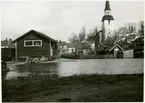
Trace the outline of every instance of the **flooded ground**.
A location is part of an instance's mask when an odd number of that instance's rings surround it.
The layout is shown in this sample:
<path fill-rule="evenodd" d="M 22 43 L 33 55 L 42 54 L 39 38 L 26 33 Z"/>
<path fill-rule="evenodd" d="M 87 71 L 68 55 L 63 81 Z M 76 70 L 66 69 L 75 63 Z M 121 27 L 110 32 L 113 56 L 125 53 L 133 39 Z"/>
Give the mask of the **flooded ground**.
<path fill-rule="evenodd" d="M 64 77 L 68 76 L 84 74 L 121 74 L 139 74 L 143 73 L 143 59 L 92 59 L 72 60 L 68 60 L 60 59 L 62 60 L 53 63 L 35 64 L 27 64 L 29 65 L 23 64 L 18 65 L 15 67 L 10 67 L 11 71 L 6 74 L 6 78 L 4 79 L 14 79 L 26 77 L 36 76 L 40 76 L 51 75 L 49 76 L 57 75 L 60 77 Z"/>
<path fill-rule="evenodd" d="M 142 102 L 143 100 L 143 63 L 143 59 L 91 59 L 73 60 L 61 59 L 53 62 L 37 64 L 28 64 L 20 63 L 16 67 L 14 63 L 8 63 L 8 67 L 9 67 L 11 71 L 7 73 L 5 78 L 2 81 L 2 98 L 3 102 L 129 102 L 134 101 L 132 102 L 138 101 Z M 86 75 L 80 75 L 84 73 Z M 122 74 L 120 75 L 114 75 L 116 74 Z"/>

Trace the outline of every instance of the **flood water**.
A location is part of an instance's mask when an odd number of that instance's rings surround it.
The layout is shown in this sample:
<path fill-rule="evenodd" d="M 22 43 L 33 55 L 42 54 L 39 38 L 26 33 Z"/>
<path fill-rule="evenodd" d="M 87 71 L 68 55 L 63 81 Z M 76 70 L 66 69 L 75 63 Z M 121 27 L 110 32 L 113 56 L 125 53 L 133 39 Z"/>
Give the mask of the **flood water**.
<path fill-rule="evenodd" d="M 15 79 L 24 77 L 39 76 L 43 76 L 50 75 L 50 76 L 54 75 L 58 75 L 59 77 L 76 75 L 85 74 L 103 74 L 101 75 L 107 74 L 105 75 L 112 74 L 110 75 L 117 74 L 139 74 L 143 73 L 143 59 L 91 59 L 71 60 L 67 59 L 69 60 L 61 61 L 54 63 L 37 64 L 33 64 L 23 65 L 25 64 L 18 65 L 15 67 L 11 67 L 11 71 L 6 74 L 6 78 L 4 79 Z"/>

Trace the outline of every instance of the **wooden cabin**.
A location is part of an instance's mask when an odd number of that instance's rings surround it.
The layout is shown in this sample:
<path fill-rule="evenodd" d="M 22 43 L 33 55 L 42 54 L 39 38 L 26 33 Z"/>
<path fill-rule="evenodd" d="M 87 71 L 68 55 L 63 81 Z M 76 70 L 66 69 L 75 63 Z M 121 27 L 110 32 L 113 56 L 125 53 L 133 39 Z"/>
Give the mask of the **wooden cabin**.
<path fill-rule="evenodd" d="M 22 59 L 23 58 L 25 59 L 27 57 L 38 57 L 43 56 L 48 57 L 57 56 L 58 52 L 57 40 L 55 40 L 49 37 L 49 36 L 34 30 L 31 30 L 29 31 L 23 35 L 14 40 L 13 43 L 15 43 L 15 55 L 16 61 L 18 61 Z"/>

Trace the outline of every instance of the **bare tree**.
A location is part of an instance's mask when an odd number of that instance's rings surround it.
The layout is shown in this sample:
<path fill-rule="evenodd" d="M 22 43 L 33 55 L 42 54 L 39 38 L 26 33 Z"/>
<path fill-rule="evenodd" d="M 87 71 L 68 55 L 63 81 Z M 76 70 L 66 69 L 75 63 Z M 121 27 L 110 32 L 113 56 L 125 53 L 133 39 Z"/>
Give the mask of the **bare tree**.
<path fill-rule="evenodd" d="M 86 36 L 86 31 L 85 27 L 82 27 L 82 28 L 78 36 L 80 41 L 83 42 L 81 41 L 85 40 Z"/>
<path fill-rule="evenodd" d="M 88 37 L 87 36 L 87 41 L 89 41 L 91 43 L 95 43 L 95 49 L 97 49 L 99 45 L 99 44 L 101 41 L 101 35 L 100 35 L 102 31 L 103 30 L 98 30 L 97 26 L 96 28 L 92 29 L 94 30 L 92 31 L 87 35 Z"/>
<path fill-rule="evenodd" d="M 76 33 L 72 33 L 70 37 L 69 36 L 68 41 L 71 43 L 75 43 L 79 41 L 79 38 L 77 34 Z"/>
<path fill-rule="evenodd" d="M 122 37 L 124 37 L 128 34 L 137 32 L 136 31 L 136 24 L 134 23 L 128 23 L 126 24 L 122 27 L 119 28 L 118 31 L 117 31 L 119 36 Z"/>
<path fill-rule="evenodd" d="M 94 42 L 95 40 L 96 31 L 98 31 L 98 27 L 94 27 L 96 28 L 90 30 L 90 31 L 87 35 L 87 40 L 90 41 Z"/>
<path fill-rule="evenodd" d="M 125 35 L 129 32 L 128 31 L 126 27 L 120 27 L 117 32 L 118 32 L 118 35 L 121 36 L 127 36 Z"/>
<path fill-rule="evenodd" d="M 68 41 L 72 42 L 70 43 L 82 42 L 84 39 L 85 41 L 86 35 L 86 30 L 83 26 L 79 34 L 73 33 L 71 35 L 68 39 Z"/>
<path fill-rule="evenodd" d="M 144 36 L 144 21 L 140 21 L 142 22 L 139 22 L 139 31 L 138 29 L 139 35 Z"/>
<path fill-rule="evenodd" d="M 125 23 L 126 30 L 127 28 L 127 33 L 135 33 L 136 31 L 136 24 L 134 23 L 127 23 L 126 25 Z"/>

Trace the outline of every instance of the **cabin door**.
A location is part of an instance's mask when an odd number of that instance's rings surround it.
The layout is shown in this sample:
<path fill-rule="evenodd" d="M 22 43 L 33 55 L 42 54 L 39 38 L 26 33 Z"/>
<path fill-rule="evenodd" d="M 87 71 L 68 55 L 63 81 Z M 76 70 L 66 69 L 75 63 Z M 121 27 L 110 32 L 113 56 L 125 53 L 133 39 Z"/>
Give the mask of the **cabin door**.
<path fill-rule="evenodd" d="M 114 50 L 114 56 L 116 59 L 117 56 L 117 52 L 118 54 L 119 48 L 117 46 Z"/>

